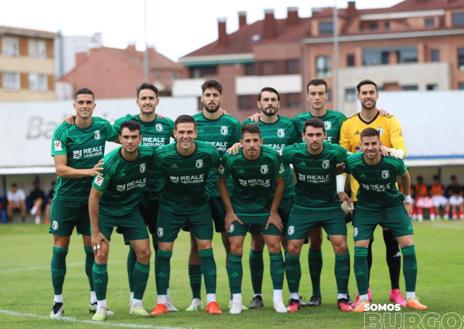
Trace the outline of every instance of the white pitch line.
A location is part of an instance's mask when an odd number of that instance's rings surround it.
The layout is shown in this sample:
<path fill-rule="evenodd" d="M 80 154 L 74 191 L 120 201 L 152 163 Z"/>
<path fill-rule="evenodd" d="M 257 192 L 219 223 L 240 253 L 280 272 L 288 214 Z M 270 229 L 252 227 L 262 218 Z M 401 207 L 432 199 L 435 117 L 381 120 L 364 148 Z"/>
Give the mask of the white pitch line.
<path fill-rule="evenodd" d="M 24 272 L 39 270 L 50 269 L 50 265 L 45 265 L 47 266 L 38 266 L 23 268 L 4 269 L 0 269 L 0 273 L 5 273 Z M 68 267 L 75 267 L 84 266 L 84 262 L 79 262 L 81 263 L 71 263 L 65 265 Z M 122 263 L 122 261 L 111 261 L 110 264 L 117 264 Z"/>
<path fill-rule="evenodd" d="M 113 327 L 124 328 L 147 329 L 186 329 L 188 328 L 178 327 L 156 326 L 141 324 L 127 323 L 103 322 L 99 322 L 88 320 L 80 320 L 73 317 L 64 317 L 58 320 L 51 320 L 49 316 L 33 314 L 34 313 L 25 313 L 7 310 L 0 309 L 0 314 L 3 314 L 17 317 L 38 319 L 42 320 L 55 321 L 64 321 L 69 322 L 86 324 L 100 326 Z"/>

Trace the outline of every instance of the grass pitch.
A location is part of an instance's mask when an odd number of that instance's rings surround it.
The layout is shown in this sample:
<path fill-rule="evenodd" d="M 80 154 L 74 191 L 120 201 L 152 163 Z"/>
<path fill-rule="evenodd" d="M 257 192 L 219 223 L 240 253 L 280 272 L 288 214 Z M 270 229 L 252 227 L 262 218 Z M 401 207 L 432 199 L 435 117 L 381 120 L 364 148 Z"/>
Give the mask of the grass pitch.
<path fill-rule="evenodd" d="M 156 318 L 136 318 L 128 315 L 129 294 L 125 264 L 127 250 L 118 234 L 114 233 L 111 245 L 109 264 L 109 283 L 107 300 L 115 315 L 104 323 L 91 323 L 88 311 L 89 296 L 87 279 L 84 272 L 84 252 L 80 236 L 73 235 L 67 259 L 67 271 L 64 288 L 65 321 L 53 321 L 48 319 L 53 297 L 49 266 L 51 254 L 52 237 L 48 234 L 46 225 L 12 224 L 0 226 L 0 328 L 94 328 L 103 327 L 134 328 L 343 328 L 365 328 L 364 315 L 340 313 L 336 307 L 336 289 L 333 271 L 334 257 L 329 241 L 323 243 L 324 265 L 322 275 L 323 306 L 316 308 L 304 308 L 296 314 L 276 314 L 272 308 L 272 290 L 267 257 L 265 258 L 264 297 L 265 309 L 247 311 L 238 316 L 232 316 L 227 313 L 229 292 L 225 263 L 225 254 L 218 236 L 215 237 L 214 247 L 218 273 L 218 300 L 225 314 L 219 316 L 211 316 L 202 312 L 190 313 L 183 311 L 189 304 L 191 299 L 187 270 L 189 243 L 187 234 L 181 233 L 176 243 L 172 259 L 170 292 L 175 304 L 181 311 Z M 415 223 L 415 239 L 419 268 L 417 293 L 423 303 L 429 306 L 431 312 L 437 312 L 441 317 L 448 312 L 455 312 L 460 315 L 461 321 L 456 328 L 464 328 L 462 321 L 464 313 L 461 302 L 464 285 L 462 274 L 464 266 L 463 249 L 464 223 L 460 222 Z M 371 283 L 374 295 L 374 303 L 387 303 L 389 288 L 388 271 L 386 267 L 384 245 L 380 229 L 376 229 L 374 248 L 374 260 Z M 311 289 L 307 265 L 307 245 L 301 254 L 302 276 L 300 293 L 307 298 L 311 297 Z M 244 302 L 248 303 L 252 296 L 248 265 L 248 256 L 246 250 L 243 259 L 244 270 L 243 287 Z M 156 296 L 152 264 L 144 302 L 148 310 L 155 306 Z M 351 269 L 350 291 L 353 297 L 356 290 L 354 273 Z M 407 328 L 405 323 L 398 322 L 387 328 Z M 349 227 L 351 257 L 353 248 L 351 227 Z M 440 328 L 438 323 L 429 327 Z M 285 298 L 289 298 L 285 285 Z M 429 328 L 424 324 L 419 328 Z M 401 284 L 404 291 L 404 284 L 402 279 Z M 204 285 L 202 291 L 204 297 Z"/>

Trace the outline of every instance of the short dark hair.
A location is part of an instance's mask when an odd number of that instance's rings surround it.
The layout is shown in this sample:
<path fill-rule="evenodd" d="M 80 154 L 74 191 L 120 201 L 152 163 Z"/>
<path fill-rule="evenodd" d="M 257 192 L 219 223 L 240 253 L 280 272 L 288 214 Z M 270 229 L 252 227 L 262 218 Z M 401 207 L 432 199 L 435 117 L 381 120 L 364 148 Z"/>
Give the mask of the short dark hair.
<path fill-rule="evenodd" d="M 312 79 L 307 83 L 306 90 L 308 92 L 309 87 L 313 85 L 314 86 L 324 85 L 325 87 L 326 92 L 328 92 L 328 86 L 326 81 L 322 79 Z"/>
<path fill-rule="evenodd" d="M 440 180 L 440 175 L 436 174 L 437 175 L 433 175 L 433 180 Z"/>
<path fill-rule="evenodd" d="M 196 122 L 192 116 L 184 114 L 177 117 L 174 123 L 174 129 L 177 129 L 178 124 L 185 123 L 192 123 L 194 124 L 194 128 L 197 129 L 197 125 Z"/>
<path fill-rule="evenodd" d="M 130 120 L 123 122 L 120 127 L 120 135 L 123 129 L 123 128 L 127 128 L 131 131 L 133 132 L 137 130 L 139 131 L 139 135 L 140 133 L 141 128 L 139 123 L 133 120 Z"/>
<path fill-rule="evenodd" d="M 416 178 L 417 181 L 423 181 L 423 176 L 422 175 L 418 175 Z"/>
<path fill-rule="evenodd" d="M 360 93 L 360 90 L 362 86 L 367 85 L 374 85 L 376 91 L 378 91 L 378 89 L 377 84 L 373 81 L 369 79 L 365 79 L 358 83 L 356 87 L 358 93 Z"/>
<path fill-rule="evenodd" d="M 241 138 L 243 138 L 244 134 L 246 133 L 255 134 L 259 134 L 261 137 L 261 132 L 259 126 L 256 124 L 246 124 L 242 126 L 241 131 Z"/>
<path fill-rule="evenodd" d="M 361 139 L 365 137 L 372 137 L 376 136 L 380 138 L 380 135 L 378 130 L 374 128 L 370 127 L 365 129 L 361 132 L 360 137 Z"/>
<path fill-rule="evenodd" d="M 277 100 L 280 101 L 280 95 L 278 91 L 274 88 L 270 87 L 266 87 L 262 88 L 258 96 L 258 100 L 261 100 L 262 93 L 265 92 L 269 92 L 273 93 L 277 95 Z"/>
<path fill-rule="evenodd" d="M 16 182 L 13 182 L 11 185 L 11 187 L 13 187 L 17 188 L 18 186 Z"/>
<path fill-rule="evenodd" d="M 150 83 L 144 82 L 139 86 L 138 86 L 136 90 L 137 98 L 138 98 L 141 91 L 144 90 L 149 89 L 147 90 L 152 90 L 158 98 L 158 95 L 159 91 L 157 87 Z"/>
<path fill-rule="evenodd" d="M 314 128 L 322 128 L 322 129 L 324 133 L 326 132 L 324 123 L 321 119 L 317 118 L 311 118 L 304 123 L 304 127 L 303 131 L 305 134 L 307 126 L 310 126 Z"/>
<path fill-rule="evenodd" d="M 216 89 L 222 96 L 223 87 L 220 82 L 219 82 L 216 80 L 207 80 L 201 85 L 202 93 L 204 93 L 206 89 Z"/>
<path fill-rule="evenodd" d="M 93 99 L 95 99 L 95 97 L 94 93 L 91 89 L 87 88 L 81 88 L 77 90 L 74 95 L 74 100 L 76 100 L 79 95 L 83 94 L 88 95 L 92 95 Z"/>

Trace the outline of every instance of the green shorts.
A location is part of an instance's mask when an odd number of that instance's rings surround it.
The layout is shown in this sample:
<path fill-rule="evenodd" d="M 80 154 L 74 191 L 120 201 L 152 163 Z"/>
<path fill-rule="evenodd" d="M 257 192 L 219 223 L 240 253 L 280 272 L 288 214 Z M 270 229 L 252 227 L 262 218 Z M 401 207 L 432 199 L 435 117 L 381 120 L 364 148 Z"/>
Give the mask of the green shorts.
<path fill-rule="evenodd" d="M 290 215 L 287 230 L 287 240 L 304 240 L 307 236 L 310 230 L 317 227 L 323 227 L 328 235 L 347 235 L 347 231 L 344 214 L 340 207 L 332 208 L 312 208 L 302 207 L 298 205 L 293 205 Z"/>
<path fill-rule="evenodd" d="M 172 242 L 176 239 L 180 229 L 185 228 L 192 233 L 195 238 L 202 240 L 212 240 L 213 234 L 213 228 L 210 208 L 208 204 L 200 206 L 195 212 L 187 213 L 181 213 L 167 206 L 160 204 L 156 229 L 157 242 Z"/>
<path fill-rule="evenodd" d="M 225 213 L 226 215 L 225 207 L 221 198 L 222 197 L 210 197 L 208 203 L 209 201 L 209 205 L 211 212 L 211 213 L 215 228 L 215 230 L 217 233 L 226 231 L 225 230 Z"/>
<path fill-rule="evenodd" d="M 241 224 L 237 221 L 233 221 L 227 233 L 227 237 L 238 236 L 245 236 L 247 232 L 254 234 L 279 235 L 281 235 L 281 231 L 279 231 L 277 227 L 273 225 L 269 225 L 269 226 L 266 230 L 265 227 L 269 217 L 268 213 L 264 216 L 247 216 L 243 214 L 237 214 L 243 224 Z"/>
<path fill-rule="evenodd" d="M 282 199 L 282 200 L 279 207 L 278 212 L 281 218 L 284 230 L 279 234 L 285 235 L 286 230 L 288 223 L 289 216 L 292 208 L 293 202 L 293 197 L 289 197 L 291 198 L 286 198 Z M 260 225 L 250 225 L 248 231 L 249 233 L 254 234 L 264 234 L 260 232 Z M 267 221 L 267 217 L 265 221 L 266 223 Z"/>
<path fill-rule="evenodd" d="M 387 228 L 391 230 L 395 238 L 413 234 L 413 230 L 412 223 L 405 209 L 403 204 L 398 205 L 382 209 L 374 209 L 364 208 L 358 204 L 357 204 L 355 209 L 353 222 L 354 230 L 354 241 L 363 240 L 369 240 L 373 237 L 373 233 L 377 225 L 381 225 L 384 229 Z"/>
<path fill-rule="evenodd" d="M 139 205 L 139 210 L 142 217 L 151 235 L 155 235 L 156 231 L 156 224 L 159 205 L 159 193 L 153 193 L 145 192 L 140 200 Z"/>
<path fill-rule="evenodd" d="M 114 216 L 109 216 L 100 212 L 99 219 L 99 227 L 102 234 L 110 241 L 114 226 L 116 228 L 116 232 L 123 235 L 125 241 L 127 242 L 133 240 L 145 240 L 149 238 L 147 231 L 146 226 L 143 219 L 138 210 L 133 213 L 125 216 L 118 217 Z"/>
<path fill-rule="evenodd" d="M 78 234 L 86 235 L 90 236 L 90 223 L 88 211 L 88 201 L 78 203 L 80 202 L 71 203 L 67 201 L 59 200 L 53 200 L 51 205 L 50 216 L 50 222 L 49 233 L 58 236 L 71 236 L 72 232 L 75 226 Z"/>

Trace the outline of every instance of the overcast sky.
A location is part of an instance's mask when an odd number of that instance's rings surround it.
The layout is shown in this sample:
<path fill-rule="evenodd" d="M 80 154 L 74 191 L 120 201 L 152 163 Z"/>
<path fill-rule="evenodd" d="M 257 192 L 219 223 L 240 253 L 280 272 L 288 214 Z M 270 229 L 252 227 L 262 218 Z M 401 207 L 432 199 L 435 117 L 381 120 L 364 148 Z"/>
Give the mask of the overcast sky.
<path fill-rule="evenodd" d="M 336 1 L 339 8 L 346 8 L 347 0 L 202 0 L 147 0 L 147 43 L 156 47 L 158 51 L 174 60 L 217 39 L 217 18 L 222 17 L 227 18 L 227 29 L 229 33 L 235 31 L 238 25 L 237 11 L 246 11 L 248 24 L 264 18 L 264 9 L 273 8 L 276 18 L 285 18 L 287 7 L 298 7 L 300 16 L 310 16 L 312 7 L 333 6 Z M 55 32 L 61 30 L 64 35 L 91 35 L 98 32 L 102 32 L 104 45 L 113 47 L 124 48 L 129 43 L 135 43 L 138 49 L 144 49 L 144 0 L 61 0 L 10 0 L 2 2 L 0 13 L 0 24 L 4 25 L 44 30 Z M 357 8 L 388 7 L 397 4 L 401 0 L 357 0 Z"/>

